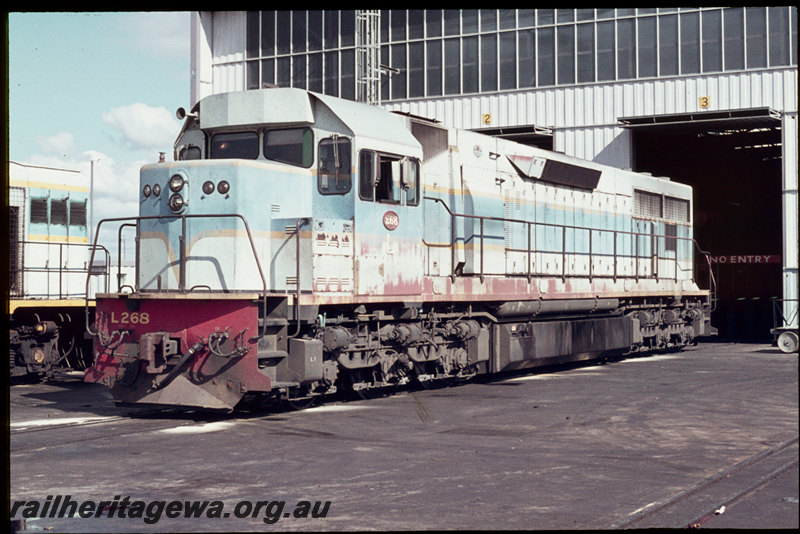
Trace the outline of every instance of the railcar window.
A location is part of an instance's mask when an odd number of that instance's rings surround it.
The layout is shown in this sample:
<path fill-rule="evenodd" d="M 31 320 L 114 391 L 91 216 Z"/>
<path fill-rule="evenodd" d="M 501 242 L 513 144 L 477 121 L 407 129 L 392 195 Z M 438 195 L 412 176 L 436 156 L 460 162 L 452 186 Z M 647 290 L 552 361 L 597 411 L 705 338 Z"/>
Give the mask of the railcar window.
<path fill-rule="evenodd" d="M 47 224 L 49 222 L 48 211 L 48 198 L 31 198 L 30 205 L 30 223 L 43 223 Z"/>
<path fill-rule="evenodd" d="M 67 225 L 67 199 L 61 200 L 51 200 L 51 209 L 50 220 L 52 224 Z"/>
<path fill-rule="evenodd" d="M 224 159 L 228 158 L 247 159 L 257 159 L 259 154 L 259 137 L 257 132 L 238 132 L 234 133 L 223 133 L 213 135 L 211 141 L 211 159 Z"/>
<path fill-rule="evenodd" d="M 75 201 L 70 201 L 69 206 L 70 214 L 69 216 L 70 226 L 86 226 L 87 207 L 87 203 L 85 200 L 81 202 Z"/>
<path fill-rule="evenodd" d="M 9 263 L 10 284 L 9 288 L 10 294 L 16 296 L 20 290 L 21 280 L 20 266 L 21 252 L 21 244 L 19 241 L 20 217 L 20 206 L 9 206 L 9 231 L 10 243 L 8 259 Z"/>
<path fill-rule="evenodd" d="M 313 131 L 309 128 L 296 128 L 292 129 L 274 130 L 265 132 L 264 139 L 264 156 L 271 160 L 307 168 L 313 164 Z"/>
<path fill-rule="evenodd" d="M 344 194 L 350 191 L 352 182 L 351 151 L 351 144 L 348 138 L 331 137 L 320 141 L 319 148 L 318 189 L 321 194 Z"/>

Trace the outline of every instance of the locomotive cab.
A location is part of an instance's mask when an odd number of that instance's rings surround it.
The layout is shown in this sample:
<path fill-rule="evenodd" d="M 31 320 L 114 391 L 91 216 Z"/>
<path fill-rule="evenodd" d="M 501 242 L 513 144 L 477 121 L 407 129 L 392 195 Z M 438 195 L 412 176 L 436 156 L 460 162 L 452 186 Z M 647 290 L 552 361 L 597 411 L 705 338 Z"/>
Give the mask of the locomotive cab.
<path fill-rule="evenodd" d="M 366 293 L 387 282 L 390 287 L 412 285 L 417 295 L 421 290 L 421 258 L 420 229 L 422 225 L 420 170 L 421 148 L 400 117 L 362 110 L 359 105 L 298 90 L 277 88 L 260 91 L 214 95 L 200 102 L 188 117 L 174 149 L 178 161 L 145 166 L 141 172 L 141 216 L 154 218 L 141 221 L 139 287 L 144 290 L 185 290 L 193 288 L 228 291 L 250 290 L 295 291 L 298 274 L 301 291 Z M 376 261 L 400 246 L 416 248 L 418 260 L 380 267 Z M 314 233 L 310 250 L 297 250 L 296 231 Z M 352 262 L 358 246 L 360 261 Z M 263 261 L 260 273 L 257 258 Z M 356 234 L 364 240 L 356 244 Z"/>

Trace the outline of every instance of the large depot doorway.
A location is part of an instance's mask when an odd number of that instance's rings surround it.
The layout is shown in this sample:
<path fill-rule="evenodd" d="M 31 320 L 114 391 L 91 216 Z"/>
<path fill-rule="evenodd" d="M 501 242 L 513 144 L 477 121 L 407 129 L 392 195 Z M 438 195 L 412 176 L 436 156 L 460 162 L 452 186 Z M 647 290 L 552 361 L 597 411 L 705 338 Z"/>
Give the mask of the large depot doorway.
<path fill-rule="evenodd" d="M 619 119 L 632 133 L 632 169 L 639 172 L 646 172 L 691 185 L 694 189 L 694 235 L 701 248 L 711 253 L 717 285 L 718 307 L 712 315 L 712 324 L 718 328 L 721 339 L 733 341 L 769 341 L 773 318 L 771 299 L 782 296 L 782 205 L 781 201 L 782 169 L 781 122 L 778 114 L 766 108 L 759 109 Z"/>

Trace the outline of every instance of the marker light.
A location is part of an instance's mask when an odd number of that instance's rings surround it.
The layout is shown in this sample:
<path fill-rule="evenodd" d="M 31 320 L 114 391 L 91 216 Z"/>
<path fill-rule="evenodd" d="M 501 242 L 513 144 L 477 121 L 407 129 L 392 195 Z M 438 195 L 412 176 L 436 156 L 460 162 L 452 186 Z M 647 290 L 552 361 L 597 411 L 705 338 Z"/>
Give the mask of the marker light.
<path fill-rule="evenodd" d="M 169 180 L 169 186 L 170 190 L 176 193 L 181 190 L 185 182 L 183 176 L 178 174 L 174 174 Z"/>
<path fill-rule="evenodd" d="M 184 206 L 184 202 L 183 198 L 180 194 L 176 193 L 170 197 L 169 201 L 168 201 L 170 209 L 176 212 L 181 210 Z"/>
<path fill-rule="evenodd" d="M 221 194 L 226 194 L 229 192 L 230 186 L 228 182 L 223 180 L 217 185 L 217 191 Z"/>
<path fill-rule="evenodd" d="M 148 198 L 150 196 L 151 192 L 151 186 L 148 184 L 144 186 L 143 190 L 143 194 L 145 198 Z"/>
<path fill-rule="evenodd" d="M 209 195 L 214 192 L 215 187 L 214 186 L 213 182 L 209 181 L 205 181 L 202 187 L 202 189 L 204 194 Z"/>
<path fill-rule="evenodd" d="M 154 196 L 159 197 L 161 193 L 161 188 L 160 184 L 155 184 L 153 187 L 153 192 Z"/>

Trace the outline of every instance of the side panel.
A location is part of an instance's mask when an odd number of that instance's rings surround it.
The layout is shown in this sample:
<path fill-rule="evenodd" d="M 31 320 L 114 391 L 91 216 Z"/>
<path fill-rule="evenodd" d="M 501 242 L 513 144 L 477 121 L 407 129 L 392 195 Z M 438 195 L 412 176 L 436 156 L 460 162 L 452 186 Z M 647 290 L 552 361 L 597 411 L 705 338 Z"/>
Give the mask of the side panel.
<path fill-rule="evenodd" d="M 627 350 L 637 341 L 636 337 L 639 331 L 638 320 L 628 317 L 605 318 L 570 320 L 560 320 L 524 323 L 496 324 L 493 328 L 494 348 L 491 363 L 492 372 L 507 371 L 569 361 L 577 361 L 595 358 L 605 352 L 617 350 Z"/>
<path fill-rule="evenodd" d="M 356 199 L 356 250 L 355 261 L 356 293 L 360 295 L 380 294 L 391 295 L 418 295 L 422 293 L 424 257 L 421 238 L 422 232 L 422 207 L 365 202 Z"/>
<path fill-rule="evenodd" d="M 354 237 L 352 221 L 347 221 L 331 219 L 314 219 L 312 223 L 313 283 L 313 290 L 318 293 L 323 293 L 327 295 L 337 294 L 352 295 L 354 278 Z"/>

